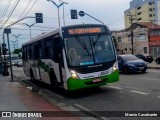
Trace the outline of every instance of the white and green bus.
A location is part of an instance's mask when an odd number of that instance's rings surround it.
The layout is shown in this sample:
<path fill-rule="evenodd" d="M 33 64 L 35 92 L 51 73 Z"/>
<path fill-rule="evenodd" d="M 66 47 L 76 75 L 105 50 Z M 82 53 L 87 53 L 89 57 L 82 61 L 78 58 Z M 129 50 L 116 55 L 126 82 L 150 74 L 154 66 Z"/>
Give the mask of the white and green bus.
<path fill-rule="evenodd" d="M 116 54 L 114 45 L 112 37 L 110 32 L 107 26 L 103 25 L 95 24 L 83 24 L 81 25 L 77 25 L 67 26 L 61 27 L 51 32 L 44 34 L 38 36 L 23 44 L 22 47 L 22 53 L 24 72 L 27 76 L 31 77 L 32 80 L 39 80 L 51 84 L 53 88 L 62 87 L 65 89 L 70 91 L 84 88 L 99 87 L 97 86 L 105 85 L 108 83 L 117 82 L 119 79 L 119 74 Z"/>

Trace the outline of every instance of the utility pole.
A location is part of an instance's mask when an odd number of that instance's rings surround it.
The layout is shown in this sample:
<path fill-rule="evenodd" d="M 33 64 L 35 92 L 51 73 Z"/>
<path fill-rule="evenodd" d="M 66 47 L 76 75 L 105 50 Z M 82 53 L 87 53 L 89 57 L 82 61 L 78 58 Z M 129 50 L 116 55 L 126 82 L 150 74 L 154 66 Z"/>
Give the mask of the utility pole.
<path fill-rule="evenodd" d="M 19 34 L 17 35 L 12 35 L 16 38 L 17 44 L 17 50 L 19 48 L 18 41 L 18 37 L 23 34 Z"/>
<path fill-rule="evenodd" d="M 63 4 L 63 22 L 65 27 L 65 16 L 64 13 L 65 15 L 64 10 L 64 4 L 68 4 L 68 3 L 61 0 L 58 1 L 60 2 L 61 1 Z"/>
<path fill-rule="evenodd" d="M 37 23 L 34 23 L 30 25 L 26 24 L 28 23 L 22 23 L 25 25 L 29 27 L 30 35 L 30 40 L 32 36 L 31 33 L 31 27 Z"/>
<path fill-rule="evenodd" d="M 63 2 L 58 5 L 52 0 L 46 0 L 51 2 L 57 7 L 58 11 L 58 24 L 60 28 L 60 21 L 59 8 L 66 2 Z"/>
<path fill-rule="evenodd" d="M 131 25 L 130 27 L 131 31 L 131 50 L 132 56 L 134 54 L 133 47 L 133 26 L 132 26 L 134 18 L 132 17 L 136 15 L 131 15 L 130 13 L 126 16 L 129 16 L 130 21 Z"/>

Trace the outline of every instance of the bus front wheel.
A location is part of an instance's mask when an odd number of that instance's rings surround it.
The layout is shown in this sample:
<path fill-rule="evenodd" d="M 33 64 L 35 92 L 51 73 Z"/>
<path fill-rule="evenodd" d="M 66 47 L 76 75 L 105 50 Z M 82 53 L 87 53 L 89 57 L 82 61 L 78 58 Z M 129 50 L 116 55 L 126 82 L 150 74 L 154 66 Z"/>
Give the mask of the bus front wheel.
<path fill-rule="evenodd" d="M 30 76 L 32 81 L 34 81 L 34 79 L 35 81 L 33 72 L 30 68 Z"/>

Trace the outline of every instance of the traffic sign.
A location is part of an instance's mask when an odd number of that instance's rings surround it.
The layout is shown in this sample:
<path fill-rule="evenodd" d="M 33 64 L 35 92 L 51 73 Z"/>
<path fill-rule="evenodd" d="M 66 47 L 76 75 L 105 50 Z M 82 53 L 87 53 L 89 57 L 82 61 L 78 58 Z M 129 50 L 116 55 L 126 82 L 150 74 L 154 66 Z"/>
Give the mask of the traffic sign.
<path fill-rule="evenodd" d="M 77 19 L 78 18 L 77 14 L 77 10 L 71 10 L 71 19 Z"/>
<path fill-rule="evenodd" d="M 79 14 L 79 16 L 83 17 L 85 15 L 84 11 L 80 11 Z"/>
<path fill-rule="evenodd" d="M 43 14 L 41 13 L 35 13 L 36 23 L 43 23 Z"/>

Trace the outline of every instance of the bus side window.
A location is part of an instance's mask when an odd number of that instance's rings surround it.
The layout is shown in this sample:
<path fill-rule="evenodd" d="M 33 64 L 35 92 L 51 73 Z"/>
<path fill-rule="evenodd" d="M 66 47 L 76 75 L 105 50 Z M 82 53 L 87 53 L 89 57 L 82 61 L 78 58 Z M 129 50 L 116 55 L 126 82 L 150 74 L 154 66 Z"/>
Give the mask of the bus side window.
<path fill-rule="evenodd" d="M 49 39 L 48 37 L 46 41 L 45 42 L 45 58 L 49 58 L 52 59 L 53 57 L 53 41 L 51 37 Z"/>
<path fill-rule="evenodd" d="M 34 59 L 39 59 L 40 58 L 40 54 L 41 44 L 37 42 L 34 44 Z"/>

